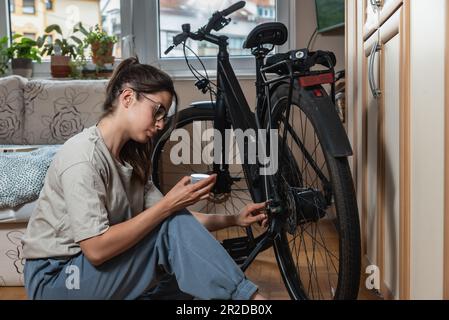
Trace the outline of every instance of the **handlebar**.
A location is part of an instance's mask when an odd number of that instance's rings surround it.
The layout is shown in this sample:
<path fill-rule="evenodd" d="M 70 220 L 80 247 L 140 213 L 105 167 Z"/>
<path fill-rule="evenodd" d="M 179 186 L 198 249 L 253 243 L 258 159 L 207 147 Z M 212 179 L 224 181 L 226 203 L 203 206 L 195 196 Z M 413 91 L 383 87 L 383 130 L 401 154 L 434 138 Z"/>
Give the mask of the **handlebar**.
<path fill-rule="evenodd" d="M 204 31 L 207 35 L 213 28 L 213 30 L 218 31 L 225 26 L 231 21 L 225 18 L 234 12 L 239 10 L 243 8 L 246 4 L 246 2 L 244 1 L 240 1 L 236 3 L 225 9 L 220 12 L 220 11 L 215 12 L 210 19 L 208 23 L 204 28 Z"/>
<path fill-rule="evenodd" d="M 239 10 L 246 6 L 246 2 L 244 1 L 240 1 L 232 5 L 228 8 L 222 11 L 221 13 L 223 16 L 227 16 L 233 13 L 234 12 Z"/>
<path fill-rule="evenodd" d="M 177 46 L 189 38 L 196 40 L 202 40 L 213 30 L 218 31 L 227 25 L 232 20 L 225 17 L 245 7 L 246 3 L 245 1 L 240 1 L 221 11 L 216 11 L 209 20 L 208 24 L 200 28 L 197 32 L 193 33 L 190 32 L 190 25 L 186 24 L 182 26 L 183 32 L 173 37 L 173 44 L 164 52 L 165 56 Z"/>

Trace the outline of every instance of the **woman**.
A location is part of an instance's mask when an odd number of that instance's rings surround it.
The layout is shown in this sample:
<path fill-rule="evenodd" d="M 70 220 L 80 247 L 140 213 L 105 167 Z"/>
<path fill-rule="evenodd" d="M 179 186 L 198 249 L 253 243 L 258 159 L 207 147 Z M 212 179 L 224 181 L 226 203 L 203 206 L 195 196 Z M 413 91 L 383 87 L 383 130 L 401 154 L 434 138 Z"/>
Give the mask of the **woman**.
<path fill-rule="evenodd" d="M 25 285 L 29 299 L 132 299 L 183 298 L 194 297 L 202 299 L 263 299 L 255 285 L 248 280 L 227 253 L 209 232 L 234 225 L 246 226 L 256 222 L 266 222 L 266 215 L 261 213 L 265 204 L 253 204 L 247 207 L 237 216 L 208 215 L 188 212 L 185 208 L 207 197 L 215 182 L 215 175 L 194 184 L 186 176 L 164 196 L 149 181 L 150 169 L 151 139 L 163 128 L 168 108 L 177 97 L 172 81 L 168 75 L 152 66 L 140 64 L 137 58 L 128 58 L 118 66 L 108 85 L 104 105 L 105 113 L 97 125 L 87 129 L 67 141 L 55 157 L 47 173 L 43 189 L 23 240 L 25 263 Z"/>

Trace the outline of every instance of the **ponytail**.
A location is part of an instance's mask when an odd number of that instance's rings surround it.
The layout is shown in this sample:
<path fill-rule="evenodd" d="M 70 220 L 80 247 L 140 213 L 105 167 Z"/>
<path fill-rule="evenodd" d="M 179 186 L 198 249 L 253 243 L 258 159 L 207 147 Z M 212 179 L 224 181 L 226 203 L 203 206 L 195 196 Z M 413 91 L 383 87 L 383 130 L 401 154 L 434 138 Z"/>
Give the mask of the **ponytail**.
<path fill-rule="evenodd" d="M 101 118 L 107 117 L 115 112 L 117 99 L 120 94 L 121 90 L 127 86 L 133 88 L 136 94 L 138 100 L 140 97 L 139 93 L 149 93 L 149 94 L 166 91 L 171 94 L 175 102 L 178 103 L 178 97 L 174 88 L 173 82 L 169 75 L 159 69 L 152 66 L 140 63 L 137 57 L 131 57 L 122 61 L 115 69 L 106 89 L 106 98 L 103 106 L 104 112 Z M 129 140 L 123 147 L 120 153 L 120 158 L 130 164 L 140 181 L 144 184 L 147 182 L 151 173 L 151 157 L 153 149 L 153 141 L 144 144 Z"/>

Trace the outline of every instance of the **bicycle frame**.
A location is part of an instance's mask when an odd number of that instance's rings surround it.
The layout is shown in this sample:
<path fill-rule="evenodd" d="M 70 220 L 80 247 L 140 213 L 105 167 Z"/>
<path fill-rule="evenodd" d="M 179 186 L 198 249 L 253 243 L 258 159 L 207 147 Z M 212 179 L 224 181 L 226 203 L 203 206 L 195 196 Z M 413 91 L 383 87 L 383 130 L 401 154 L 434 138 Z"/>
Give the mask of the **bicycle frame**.
<path fill-rule="evenodd" d="M 264 73 L 271 67 L 264 67 L 264 59 L 271 50 L 261 47 L 252 50 L 256 58 L 256 84 L 257 98 L 256 109 L 254 114 L 251 110 L 229 60 L 228 45 L 228 37 L 209 34 L 204 34 L 199 38 L 191 39 L 207 41 L 218 46 L 219 50 L 217 57 L 217 86 L 216 103 L 211 102 L 210 106 L 215 110 L 214 127 L 222 137 L 226 137 L 226 130 L 232 126 L 234 130 L 239 129 L 243 131 L 250 129 L 255 131 L 257 141 L 258 129 L 267 129 L 263 127 L 266 123 L 265 116 L 268 116 L 268 130 L 271 129 L 271 115 L 270 94 L 280 82 L 290 84 L 288 97 L 285 121 L 288 121 L 289 110 L 291 105 L 293 93 L 298 93 L 308 100 L 308 106 L 304 106 L 312 116 L 317 128 L 318 134 L 330 152 L 331 156 L 338 157 L 351 155 L 352 151 L 345 131 L 339 120 L 334 108 L 329 108 L 330 99 L 315 99 L 312 92 L 318 87 L 304 88 L 300 87 L 296 80 L 303 75 L 293 72 L 291 62 L 285 61 L 280 63 L 286 63 L 290 73 L 268 80 Z M 273 240 L 280 235 L 287 215 L 281 203 L 274 177 L 269 175 L 261 176 L 259 172 L 261 164 L 249 164 L 247 143 L 245 140 L 242 165 L 246 180 L 254 202 L 262 202 L 266 200 L 266 188 L 269 187 L 272 204 L 268 207 L 270 222 L 266 232 L 254 239 L 251 228 L 247 228 L 247 237 L 225 240 L 223 246 L 243 261 L 241 267 L 244 272 L 258 254 L 273 245 Z M 213 163 L 213 170 L 217 175 L 217 180 L 213 192 L 218 194 L 229 192 L 230 184 L 229 166 L 226 161 L 225 147 L 222 143 L 221 147 L 214 148 L 215 153 L 220 152 L 221 163 Z M 285 147 L 285 131 L 284 133 L 280 148 Z M 289 126 L 284 122 L 284 131 Z"/>
<path fill-rule="evenodd" d="M 219 49 L 217 57 L 217 82 L 218 90 L 216 99 L 215 112 L 214 128 L 219 131 L 223 138 L 225 135 L 225 130 L 230 128 L 231 123 L 234 130 L 239 129 L 244 130 L 253 129 L 257 136 L 258 129 L 263 129 L 260 124 L 261 115 L 266 112 L 267 104 L 264 104 L 264 98 L 270 100 L 265 91 L 266 86 L 260 73 L 260 69 L 263 62 L 263 55 L 259 56 L 256 60 L 257 88 L 257 104 L 255 113 L 252 112 L 246 99 L 232 67 L 230 63 L 229 56 L 227 49 L 228 44 L 226 36 L 208 36 L 207 40 L 218 45 Z M 252 235 L 251 229 L 247 229 L 249 238 L 247 251 L 249 254 L 243 263 L 241 267 L 243 271 L 247 268 L 257 255 L 257 254 L 271 246 L 275 235 L 281 230 L 281 223 L 278 218 L 282 216 L 279 207 L 272 207 L 272 213 L 277 213 L 272 216 L 272 221 L 268 230 L 256 239 Z M 243 164 L 242 164 L 247 182 L 250 186 L 251 196 L 255 202 L 262 202 L 266 200 L 264 194 L 265 190 L 262 182 L 262 178 L 259 174 L 260 165 L 248 164 L 246 160 L 248 159 L 247 148 L 244 149 L 243 156 Z M 225 148 L 223 144 L 221 147 L 221 164 L 214 164 L 214 172 L 217 173 L 217 181 L 216 186 L 217 190 L 224 190 L 224 186 L 226 182 L 224 178 L 228 173 L 228 166 L 225 161 Z M 227 115 L 230 115 L 230 124 L 227 120 Z M 271 179 L 267 175 L 264 179 Z"/>

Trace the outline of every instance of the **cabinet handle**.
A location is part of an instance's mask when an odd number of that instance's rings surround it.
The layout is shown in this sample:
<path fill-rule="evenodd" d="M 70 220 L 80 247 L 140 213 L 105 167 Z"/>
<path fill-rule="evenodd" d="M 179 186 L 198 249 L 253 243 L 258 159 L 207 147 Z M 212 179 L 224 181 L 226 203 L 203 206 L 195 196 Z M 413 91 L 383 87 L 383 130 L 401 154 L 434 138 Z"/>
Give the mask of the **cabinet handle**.
<path fill-rule="evenodd" d="M 382 0 L 370 0 L 371 5 L 375 7 L 380 7 L 382 4 Z"/>
<path fill-rule="evenodd" d="M 368 78 L 370 87 L 373 97 L 378 98 L 381 96 L 381 92 L 379 88 L 375 83 L 374 68 L 375 57 L 377 52 L 380 51 L 380 46 L 377 41 L 373 46 L 372 50 L 371 51 L 369 63 L 369 71 Z"/>

